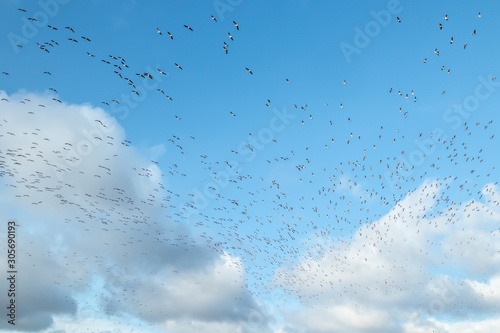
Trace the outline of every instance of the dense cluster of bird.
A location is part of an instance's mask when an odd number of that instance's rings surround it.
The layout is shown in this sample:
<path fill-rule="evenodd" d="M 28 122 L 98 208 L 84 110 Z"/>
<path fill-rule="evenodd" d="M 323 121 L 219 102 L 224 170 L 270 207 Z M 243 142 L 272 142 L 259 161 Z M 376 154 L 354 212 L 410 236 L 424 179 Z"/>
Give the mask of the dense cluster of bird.
<path fill-rule="evenodd" d="M 112 181 L 122 165 L 116 161 L 127 154 L 132 142 L 98 134 L 92 138 L 114 148 L 115 155 L 95 157 L 97 165 L 87 167 L 91 172 L 66 167 L 70 161 L 76 164 L 78 157 L 66 158 L 74 142 L 53 142 L 54 133 L 42 128 L 31 127 L 30 119 L 44 116 L 42 109 L 50 105 L 33 103 L 28 99 L 15 100 L 9 96 L 2 96 L 0 103 L 21 102 L 28 117 L 24 129 L 17 132 L 9 127 L 9 119 L 3 118 L 1 124 L 0 175 L 19 200 L 29 201 L 34 206 L 52 205 L 71 206 L 79 212 L 70 221 L 100 224 L 103 231 L 110 233 L 126 231 L 132 235 L 135 224 L 143 224 L 154 229 L 156 224 L 147 213 L 149 206 L 165 210 L 165 217 L 176 223 L 193 222 L 196 227 L 204 230 L 207 244 L 218 251 L 226 251 L 242 257 L 247 270 L 252 273 L 258 290 L 270 279 L 266 265 L 276 269 L 287 263 L 296 261 L 310 239 L 326 238 L 343 243 L 362 228 L 380 229 L 378 239 L 367 239 L 367 243 L 385 243 L 383 226 L 373 224 L 387 213 L 389 208 L 396 206 L 424 180 L 432 174 L 442 186 L 465 194 L 464 199 L 484 198 L 477 180 L 481 176 L 494 183 L 495 168 L 482 144 L 495 141 L 496 123 L 491 119 L 485 121 L 463 120 L 458 129 L 439 135 L 432 127 L 420 129 L 418 134 L 389 125 L 376 125 L 376 134 L 358 132 L 355 125 L 360 118 L 342 102 L 338 107 L 345 111 L 341 116 L 323 121 L 324 125 L 342 128 L 349 126 L 347 132 L 332 130 L 325 141 L 294 142 L 287 145 L 274 138 L 271 142 L 273 154 L 257 154 L 258 163 L 268 170 L 281 170 L 283 177 L 275 173 L 252 174 L 251 168 L 236 169 L 235 164 L 245 165 L 241 153 L 261 151 L 255 142 L 227 152 L 227 160 L 218 160 L 196 149 L 195 132 L 188 139 L 172 135 L 167 140 L 183 155 L 197 155 L 207 178 L 218 180 L 222 170 L 230 170 L 227 189 L 208 188 L 214 197 L 208 208 L 200 209 L 196 194 L 157 182 L 148 195 L 138 201 L 119 184 Z M 168 75 L 168 69 L 156 67 L 156 72 L 134 71 L 122 56 L 110 55 L 100 56 L 102 62 L 133 94 L 141 95 L 134 78 L 153 80 L 156 75 Z M 164 178 L 182 186 L 182 177 L 195 177 L 180 168 L 173 154 L 168 166 L 153 160 L 153 167 L 134 161 L 128 166 L 135 176 L 150 179 Z M 395 223 L 435 216 L 449 216 L 449 223 L 455 223 L 458 219 L 449 215 L 449 206 L 454 204 L 446 192 L 439 194 L 435 187 L 427 194 L 438 198 L 435 205 L 389 217 Z M 37 43 L 38 49 L 49 54 L 63 42 L 92 43 L 92 39 L 81 34 L 70 26 L 58 27 L 47 25 L 54 34 L 54 39 Z M 425 89 L 417 86 L 412 90 L 384 87 L 394 101 L 394 111 L 407 121 L 418 100 L 415 91 Z M 316 126 L 322 116 L 305 103 L 299 106 L 291 103 L 296 116 L 294 130 L 300 131 L 302 126 Z M 230 54 L 230 43 L 236 39 L 241 26 L 233 20 L 233 25 L 222 45 L 221 57 Z M 175 240 L 165 233 L 157 233 L 152 240 L 190 247 L 192 241 L 180 236 Z M 83 190 L 75 187 L 71 180 L 95 180 L 113 187 Z M 349 148 L 349 156 L 327 156 L 318 160 L 318 152 L 335 147 Z M 332 277 L 342 269 L 334 264 L 331 276 L 324 274 L 315 281 L 326 288 L 338 289 L 332 285 Z M 283 282 L 308 285 L 308 281 L 282 273 Z M 172 40 L 179 37 L 157 27 L 158 37 Z M 429 54 L 434 49 L 435 58 L 424 58 L 423 63 L 430 64 L 441 54 L 439 47 L 429 47 Z M 467 38 L 455 36 L 467 51 L 468 39 L 477 35 L 474 29 Z M 64 103 L 57 95 L 59 87 L 50 87 L 53 103 Z M 175 97 L 171 97 L 166 86 L 156 90 L 174 104 Z M 445 33 L 447 22 L 452 19 L 446 15 L 436 28 Z M 102 105 L 121 104 L 119 98 L 110 96 Z M 105 128 L 110 123 L 103 119 L 95 119 L 95 126 Z M 3 71 L 2 85 L 16 73 Z M 500 206 L 493 192 L 487 205 Z M 10 142 L 31 142 L 27 147 L 14 147 Z M 184 25 L 189 34 L 197 34 L 196 26 Z M 245 66 L 241 67 L 255 78 L 260 74 Z M 452 76 L 453 70 L 444 64 L 440 70 Z M 348 85 L 349 78 L 339 78 L 338 85 Z M 172 62 L 172 69 L 184 70 L 178 62 Z M 225 115 L 238 119 L 237 112 L 230 111 Z M 207 20 L 219 24 L 216 17 L 207 15 Z M 97 55 L 87 52 L 90 58 L 99 59 Z M 356 289 L 340 282 L 344 289 Z M 174 117 L 182 123 L 182 113 Z M 423 142 L 417 149 L 412 142 Z M 123 180 L 127 187 L 134 180 Z M 450 36 L 449 44 L 455 43 L 454 37 Z M 272 96 L 265 104 L 270 108 Z M 52 76 L 51 71 L 43 71 L 45 75 Z M 58 30 L 63 30 L 65 35 L 56 34 Z M 22 179 L 15 178 L 19 173 L 24 175 Z M 54 173 L 62 175 L 61 182 Z M 158 175 L 160 168 L 165 174 Z M 334 258 L 341 261 L 347 258 Z"/>

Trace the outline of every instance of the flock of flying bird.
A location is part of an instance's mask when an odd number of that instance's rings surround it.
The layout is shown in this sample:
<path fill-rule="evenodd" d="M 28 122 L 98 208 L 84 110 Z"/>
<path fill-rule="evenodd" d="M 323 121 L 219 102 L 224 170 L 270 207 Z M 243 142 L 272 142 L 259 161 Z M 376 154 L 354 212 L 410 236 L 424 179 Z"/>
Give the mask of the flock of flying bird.
<path fill-rule="evenodd" d="M 92 193 L 83 193 L 71 184 L 71 179 L 110 179 L 115 171 L 110 166 L 119 155 L 110 156 L 98 162 L 91 175 L 77 169 L 69 172 L 59 166 L 65 164 L 66 154 L 74 142 L 50 142 L 51 134 L 42 128 L 30 128 L 29 116 L 43 116 L 39 108 L 49 108 L 46 104 L 33 105 L 29 99 L 17 101 L 26 106 L 27 128 L 22 132 L 13 132 L 9 127 L 9 119 L 3 119 L 0 128 L 0 135 L 3 139 L 0 152 L 0 174 L 19 199 L 30 200 L 32 205 L 41 205 L 46 201 L 54 205 L 53 199 L 45 199 L 49 194 L 56 197 L 58 204 L 73 206 L 86 217 L 76 216 L 68 221 L 102 224 L 102 230 L 110 233 L 127 228 L 132 235 L 133 222 L 152 226 L 157 223 L 148 216 L 149 206 L 164 208 L 168 219 L 179 223 L 196 219 L 196 228 L 202 228 L 208 245 L 219 251 L 228 251 L 244 258 L 243 263 L 255 278 L 257 291 L 270 279 L 264 266 L 269 265 L 276 269 L 284 263 L 296 260 L 298 254 L 304 250 L 303 238 L 327 237 L 343 242 L 354 234 L 361 224 L 370 226 L 387 212 L 387 207 L 397 206 L 415 186 L 431 174 L 441 174 L 437 181 L 460 192 L 465 191 L 468 197 L 483 199 L 483 195 L 474 178 L 486 170 L 485 177 L 495 173 L 495 167 L 489 163 L 485 153 L 476 143 L 495 139 L 495 123 L 491 120 L 486 122 L 464 121 L 456 132 L 446 137 L 435 138 L 431 128 L 425 129 L 414 137 L 387 126 L 380 126 L 376 137 L 366 137 L 353 129 L 347 137 L 337 138 L 318 144 L 323 150 L 343 143 L 362 153 L 353 161 L 331 156 L 319 161 L 307 154 L 315 143 L 292 144 L 274 157 L 260 161 L 271 168 L 277 166 L 288 170 L 297 181 L 291 185 L 278 179 L 268 179 L 261 175 L 251 175 L 249 171 L 235 171 L 229 180 L 229 189 L 217 193 L 209 208 L 199 210 L 193 194 L 158 183 L 147 197 L 138 201 L 118 184 L 112 189 L 98 188 Z M 153 75 L 168 75 L 166 70 L 158 68 L 156 74 L 140 71 L 135 73 L 123 57 L 110 55 L 100 60 L 110 68 L 110 75 L 116 75 L 128 85 L 132 94 L 140 95 L 134 78 L 153 79 Z M 243 151 L 231 150 L 226 161 L 216 161 L 200 151 L 200 161 L 205 173 L 217 178 L 217 171 L 233 168 L 231 160 Z M 421 154 L 425 166 L 416 166 L 408 162 L 407 142 L 415 139 L 431 143 L 426 148 L 435 153 Z M 63 182 L 56 182 L 56 177 L 36 171 L 11 184 L 11 177 L 19 174 L 25 163 L 35 165 L 42 164 L 66 175 Z M 174 135 L 168 139 L 182 154 L 197 154 L 194 134 L 187 140 Z M 73 43 L 92 43 L 92 39 L 79 34 L 69 25 L 62 29 L 49 25 L 51 31 L 66 30 L 66 40 Z M 177 162 L 172 161 L 171 165 L 158 166 L 170 177 L 182 185 L 182 178 L 191 176 L 179 168 Z M 179 242 L 188 248 L 193 245 L 186 235 L 175 238 L 159 233 L 154 236 L 154 241 Z M 446 215 L 450 199 L 443 191 L 434 210 L 434 216 Z M 36 44 L 43 53 L 50 53 L 63 42 L 55 38 Z M 406 92 L 387 87 L 389 93 L 397 92 L 399 106 L 402 99 L 418 102 L 414 90 Z M 132 165 L 134 172 L 140 177 L 154 178 L 155 172 L 149 166 Z M 9 138 L 22 137 L 32 143 L 28 147 L 21 148 L 9 146 Z M 93 138 L 113 146 L 116 142 L 112 136 L 97 136 Z M 378 145 L 393 144 L 394 149 L 370 154 Z M 306 119 L 297 121 L 301 125 L 307 125 L 315 118 L 312 110 Z M 395 107 L 406 119 L 412 107 Z M 293 104 L 295 113 L 305 112 L 309 106 Z M 331 277 L 327 275 L 316 282 L 329 287 Z M 295 276 L 285 276 L 290 285 L 309 281 L 297 281 Z M 120 104 L 119 98 L 111 98 L 102 105 Z M 170 101 L 174 100 L 163 88 L 156 89 Z M 131 142 L 123 139 L 120 149 L 129 149 Z M 446 15 L 438 27 L 441 31 L 450 18 Z M 225 40 L 222 47 L 224 54 L 229 54 L 229 44 Z M 95 119 L 96 126 L 107 127 L 105 120 Z M 2 104 L 12 102 L 9 98 L 0 95 Z M 73 197 L 61 195 L 71 189 L 75 192 Z M 461 169 L 467 169 L 466 175 L 454 176 Z M 236 35 L 240 28 L 239 24 L 232 20 Z M 348 113 L 344 118 L 349 124 L 354 117 Z M 183 25 L 189 32 L 197 33 L 190 25 Z M 244 149 L 254 151 L 255 147 L 248 143 Z M 410 213 L 416 216 L 426 214 L 417 210 Z M 442 66 L 441 70 L 450 74 L 452 69 Z M 499 202 L 493 199 L 488 203 L 499 207 Z M 157 26 L 156 31 L 159 36 L 166 36 Z M 330 120 L 326 125 L 335 127 L 336 121 Z M 172 40 L 177 37 L 167 31 L 166 35 Z M 5 77 L 15 75 L 9 71 L 3 71 Z M 236 37 L 228 32 L 229 43 Z M 62 103 L 61 99 L 53 97 L 54 103 Z M 339 83 L 347 84 L 348 79 L 339 79 Z M 59 90 L 51 87 L 50 91 L 56 95 Z M 184 69 L 175 61 L 174 66 L 180 70 Z M 94 54 L 87 52 L 89 58 L 97 58 Z M 20 187 L 25 187 L 25 194 L 20 194 Z M 244 67 L 249 74 L 254 74 L 250 68 Z M 440 52 L 436 47 L 433 53 L 439 56 Z M 234 197 L 223 192 L 240 194 Z M 51 76 L 51 71 L 43 71 L 45 75 Z M 287 286 L 281 283 L 280 288 L 287 290 Z M 229 116 L 238 118 L 231 110 Z M 217 19 L 212 15 L 210 19 L 217 23 Z M 9 84 L 4 77 L 1 84 Z M 308 197 L 306 193 L 312 193 L 316 196 Z M 272 102 L 268 98 L 266 107 Z M 341 102 L 340 108 L 347 110 Z M 431 62 L 425 57 L 424 63 Z"/>

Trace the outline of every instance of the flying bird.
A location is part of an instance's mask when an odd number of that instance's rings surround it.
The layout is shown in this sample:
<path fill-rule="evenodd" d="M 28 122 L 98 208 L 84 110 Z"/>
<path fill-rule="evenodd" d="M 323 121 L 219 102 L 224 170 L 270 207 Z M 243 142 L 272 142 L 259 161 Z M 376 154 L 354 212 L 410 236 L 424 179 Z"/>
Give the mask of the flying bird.
<path fill-rule="evenodd" d="M 194 30 L 190 27 L 186 25 L 184 25 L 185 28 L 191 31 L 192 31 Z"/>
<path fill-rule="evenodd" d="M 233 23 L 237 30 L 239 30 L 239 27 L 238 22 L 237 24 L 234 20 Z"/>
<path fill-rule="evenodd" d="M 211 14 L 211 19 L 215 21 L 213 22 L 217 22 L 217 19 L 212 15 Z"/>
<path fill-rule="evenodd" d="M 251 71 L 249 68 L 247 68 L 245 69 L 249 72 L 249 73 L 253 75 L 252 69 Z"/>

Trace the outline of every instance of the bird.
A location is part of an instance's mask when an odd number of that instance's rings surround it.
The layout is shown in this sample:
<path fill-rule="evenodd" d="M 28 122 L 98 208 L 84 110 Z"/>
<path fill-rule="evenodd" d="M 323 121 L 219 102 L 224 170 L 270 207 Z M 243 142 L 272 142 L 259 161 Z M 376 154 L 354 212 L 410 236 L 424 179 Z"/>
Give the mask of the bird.
<path fill-rule="evenodd" d="M 162 35 L 161 30 L 160 32 L 159 28 L 155 28 L 157 29 L 157 33 L 160 35 Z"/>
<path fill-rule="evenodd" d="M 444 18 L 444 20 L 448 20 L 448 15 L 446 14 Z"/>
<path fill-rule="evenodd" d="M 58 30 L 58 29 L 50 25 L 47 26 L 52 30 Z"/>
<path fill-rule="evenodd" d="M 235 116 L 235 114 L 231 111 L 230 110 L 230 115 L 233 116 Z"/>
<path fill-rule="evenodd" d="M 252 69 L 251 71 L 249 68 L 247 68 L 245 69 L 249 72 L 249 73 L 253 75 Z"/>
<path fill-rule="evenodd" d="M 482 16 L 480 12 L 478 12 L 478 18 L 481 18 Z"/>
<path fill-rule="evenodd" d="M 81 38 L 89 42 L 90 42 L 92 41 L 88 38 L 84 36 L 81 36 Z"/>
<path fill-rule="evenodd" d="M 233 23 L 237 30 L 239 30 L 239 27 L 238 22 L 237 24 L 234 20 Z"/>
<path fill-rule="evenodd" d="M 88 51 L 87 54 L 89 57 L 94 57 L 96 56 L 90 53 Z"/>
<path fill-rule="evenodd" d="M 173 35 L 169 32 L 167 32 L 167 33 L 172 40 L 173 40 Z"/>
<path fill-rule="evenodd" d="M 74 33 L 74 31 L 71 27 L 67 26 L 64 28 Z"/>
<path fill-rule="evenodd" d="M 175 62 L 175 66 L 180 69 L 182 70 L 182 67 L 176 63 Z"/>
<path fill-rule="evenodd" d="M 184 25 L 185 28 L 191 31 L 192 31 L 194 30 L 190 27 L 186 25 Z"/>
<path fill-rule="evenodd" d="M 212 15 L 211 14 L 211 19 L 215 22 L 217 22 L 217 19 Z"/>
<path fill-rule="evenodd" d="M 229 38 L 233 41 L 234 40 L 231 34 L 230 33 L 229 31 L 228 34 Z"/>
<path fill-rule="evenodd" d="M 398 17 L 397 16 L 397 20 L 400 24 L 402 22 L 400 18 Z"/>

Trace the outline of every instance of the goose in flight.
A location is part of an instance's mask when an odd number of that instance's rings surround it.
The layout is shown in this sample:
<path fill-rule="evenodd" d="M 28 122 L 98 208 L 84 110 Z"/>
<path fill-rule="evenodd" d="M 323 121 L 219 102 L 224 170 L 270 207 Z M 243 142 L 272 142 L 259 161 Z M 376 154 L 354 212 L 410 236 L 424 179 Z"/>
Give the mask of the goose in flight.
<path fill-rule="evenodd" d="M 249 72 L 249 73 L 253 75 L 252 69 L 251 71 L 249 68 L 247 68 L 245 69 Z"/>
<path fill-rule="evenodd" d="M 234 20 L 233 23 L 237 30 L 239 30 L 239 27 L 238 22 L 237 24 Z"/>
<path fill-rule="evenodd" d="M 157 33 L 160 35 L 162 35 L 161 30 L 160 32 L 159 28 L 157 28 Z"/>
<path fill-rule="evenodd" d="M 184 25 L 185 28 L 191 31 L 192 31 L 194 30 L 190 27 L 186 25 Z"/>
<path fill-rule="evenodd" d="M 84 36 L 81 36 L 81 38 L 89 42 L 90 42 L 92 41 L 88 38 Z"/>
<path fill-rule="evenodd" d="M 173 35 L 169 32 L 167 32 L 167 33 L 172 40 L 173 40 Z"/>
<path fill-rule="evenodd" d="M 233 41 L 234 40 L 231 34 L 230 33 L 229 31 L 228 34 L 229 38 Z"/>
<path fill-rule="evenodd" d="M 50 25 L 47 26 L 52 30 L 58 30 L 58 29 Z"/>
<path fill-rule="evenodd" d="M 176 67 L 182 70 L 182 67 L 176 63 L 175 62 Z"/>
<path fill-rule="evenodd" d="M 74 33 L 74 31 L 71 27 L 68 26 L 64 28 Z"/>
<path fill-rule="evenodd" d="M 217 22 L 217 19 L 212 15 L 211 14 L 211 19 L 215 21 L 213 22 Z"/>

